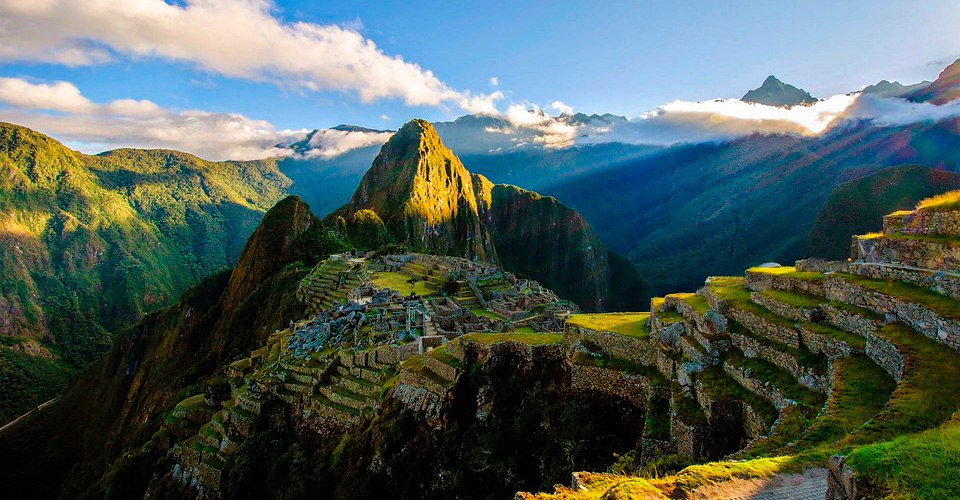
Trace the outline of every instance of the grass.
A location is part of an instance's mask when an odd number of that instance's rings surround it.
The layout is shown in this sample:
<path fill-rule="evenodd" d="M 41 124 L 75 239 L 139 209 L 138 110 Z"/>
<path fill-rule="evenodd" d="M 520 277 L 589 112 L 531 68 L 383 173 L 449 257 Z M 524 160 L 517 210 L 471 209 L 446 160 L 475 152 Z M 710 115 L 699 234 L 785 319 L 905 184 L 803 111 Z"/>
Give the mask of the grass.
<path fill-rule="evenodd" d="M 826 357 L 821 354 L 816 354 L 804 349 L 795 348 L 772 340 L 766 337 L 758 335 L 732 320 L 727 323 L 729 331 L 749 338 L 764 346 L 770 347 L 776 350 L 784 353 L 797 360 L 798 364 L 803 367 L 811 368 L 819 373 L 825 372 L 827 361 Z"/>
<path fill-rule="evenodd" d="M 863 276 L 841 273 L 834 274 L 849 283 L 863 287 L 876 292 L 913 302 L 950 319 L 960 320 L 960 301 L 935 292 L 930 289 L 894 280 L 881 280 L 869 278 Z"/>
<path fill-rule="evenodd" d="M 887 234 L 883 236 L 888 239 L 921 241 L 941 244 L 946 245 L 955 245 L 960 244 L 960 237 L 943 235 L 937 235 L 927 234 L 923 235 L 907 234 Z"/>
<path fill-rule="evenodd" d="M 446 347 L 444 346 L 442 347 L 436 348 L 429 352 L 427 355 L 432 357 L 445 364 L 449 365 L 453 367 L 460 367 L 461 361 L 453 356 L 446 352 Z"/>
<path fill-rule="evenodd" d="M 811 271 L 797 271 L 794 266 L 781 266 L 779 267 L 773 267 L 769 268 L 765 267 L 752 267 L 746 270 L 750 272 L 772 274 L 779 275 L 790 278 L 814 281 L 822 281 L 824 273 Z"/>
<path fill-rule="evenodd" d="M 663 385 L 665 381 L 662 374 L 654 367 L 646 366 L 604 354 L 577 352 L 574 357 L 574 364 L 585 366 L 590 366 L 620 371 L 642 376 L 646 378 L 654 385 Z"/>
<path fill-rule="evenodd" d="M 861 307 L 835 301 L 830 301 L 829 305 L 833 307 L 844 311 L 854 315 L 858 315 L 870 320 L 879 321 L 883 321 L 883 315 Z"/>
<path fill-rule="evenodd" d="M 563 334 L 555 334 L 537 333 L 533 334 L 527 333 L 471 333 L 463 336 L 461 338 L 487 345 L 491 345 L 499 342 L 514 341 L 530 345 L 558 344 L 562 342 L 563 338 Z"/>
<path fill-rule="evenodd" d="M 683 299 L 683 300 L 701 315 L 705 315 L 710 309 L 710 305 L 708 301 L 704 296 L 697 294 L 691 294 Z"/>
<path fill-rule="evenodd" d="M 875 418 L 839 443 L 843 445 L 867 444 L 890 439 L 905 434 L 922 431 L 939 426 L 960 409 L 960 391 L 957 386 L 960 379 L 960 353 L 935 341 L 915 332 L 904 324 L 893 323 L 883 327 L 877 334 L 895 345 L 904 357 L 904 370 L 901 382 L 894 391 L 887 404 Z"/>
<path fill-rule="evenodd" d="M 834 360 L 835 381 L 827 403 L 826 411 L 817 417 L 803 437 L 785 451 L 793 452 L 812 449 L 818 446 L 830 445 L 859 428 L 881 411 L 887 403 L 896 387 L 895 382 L 885 371 L 865 356 L 853 356 Z"/>
<path fill-rule="evenodd" d="M 536 329 L 531 326 L 527 325 L 523 326 L 515 329 L 514 333 L 523 334 L 534 334 L 539 332 Z"/>
<path fill-rule="evenodd" d="M 435 291 L 427 286 L 427 282 L 421 281 L 410 282 L 411 278 L 401 273 L 395 272 L 375 272 L 371 278 L 373 285 L 381 288 L 385 288 L 395 290 L 406 296 L 412 293 L 423 296 L 432 295 Z"/>
<path fill-rule="evenodd" d="M 830 326 L 817 323 L 808 322 L 806 323 L 801 323 L 800 326 L 813 332 L 845 343 L 853 348 L 861 351 L 865 350 L 867 340 L 865 337 L 840 329 Z"/>
<path fill-rule="evenodd" d="M 644 430 L 644 438 L 653 439 L 664 441 L 669 441 L 671 437 L 670 433 L 671 423 L 671 408 L 669 398 L 655 397 L 650 399 L 646 415 Z"/>
<path fill-rule="evenodd" d="M 575 314 L 570 316 L 567 323 L 598 331 L 609 332 L 635 338 L 644 339 L 649 337 L 649 328 L 647 324 L 651 313 L 644 312 L 640 313 L 612 313 L 590 314 Z"/>
<path fill-rule="evenodd" d="M 686 395 L 680 388 L 679 384 L 674 381 L 673 390 L 672 408 L 681 421 L 688 425 L 702 427 L 707 427 L 709 423 L 703 410 L 699 403 L 694 397 Z"/>
<path fill-rule="evenodd" d="M 747 368 L 752 371 L 752 377 L 761 381 L 768 382 L 776 386 L 785 397 L 807 406 L 811 410 L 818 411 L 823 405 L 826 396 L 810 389 L 798 383 L 789 372 L 767 361 L 756 358 L 748 358 L 736 352 L 731 352 L 728 358 L 729 362 L 736 367 Z"/>
<path fill-rule="evenodd" d="M 793 328 L 793 322 L 774 313 L 765 307 L 751 301 L 751 290 L 746 287 L 745 279 L 736 277 L 713 278 L 707 286 L 718 300 L 729 303 L 733 308 L 751 313 L 777 325 L 787 328 Z"/>
<path fill-rule="evenodd" d="M 827 299 L 813 295 L 800 292 L 779 290 L 764 290 L 760 294 L 787 305 L 803 309 L 813 309 L 818 307 L 819 305 L 828 301 Z"/>
<path fill-rule="evenodd" d="M 859 477 L 890 492 L 896 492 L 896 498 L 954 498 L 960 490 L 960 477 L 956 472 L 960 467 L 960 421 L 954 419 L 946 425 L 917 434 L 899 437 L 890 441 L 861 447 L 848 455 L 847 462 L 856 470 Z"/>
<path fill-rule="evenodd" d="M 199 409 L 212 410 L 216 408 L 206 403 L 203 394 L 198 394 L 190 397 L 180 402 L 176 406 L 177 409 Z"/>
<path fill-rule="evenodd" d="M 479 316 L 485 316 L 491 319 L 496 320 L 504 320 L 505 318 L 497 313 L 483 308 L 484 307 L 477 306 L 469 309 L 470 311 Z"/>
<path fill-rule="evenodd" d="M 960 209 L 960 190 L 956 191 L 952 191 L 928 198 L 923 200 L 918 203 L 917 208 L 919 210 L 930 211 L 948 211 Z"/>
<path fill-rule="evenodd" d="M 752 407 L 763 419 L 768 428 L 773 425 L 777 418 L 779 413 L 770 401 L 746 389 L 730 377 L 721 366 L 711 366 L 702 371 L 695 374 L 695 379 L 701 383 L 705 391 L 710 395 L 711 399 L 719 401 L 743 401 Z"/>

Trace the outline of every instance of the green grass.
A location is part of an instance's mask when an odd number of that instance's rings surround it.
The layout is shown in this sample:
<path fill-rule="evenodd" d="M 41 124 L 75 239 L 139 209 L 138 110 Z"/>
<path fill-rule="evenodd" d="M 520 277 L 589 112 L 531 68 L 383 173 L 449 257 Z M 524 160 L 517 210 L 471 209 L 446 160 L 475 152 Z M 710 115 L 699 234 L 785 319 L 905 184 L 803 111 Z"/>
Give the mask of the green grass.
<path fill-rule="evenodd" d="M 371 278 L 373 285 L 381 288 L 385 288 L 395 290 L 406 296 L 412 293 L 423 296 L 432 295 L 435 291 L 427 286 L 427 282 L 423 281 L 417 281 L 410 283 L 411 277 L 397 272 L 375 272 Z"/>
<path fill-rule="evenodd" d="M 709 394 L 713 400 L 722 401 L 743 401 L 750 405 L 763 419 L 768 428 L 773 425 L 777 418 L 779 413 L 770 401 L 749 391 L 734 380 L 723 370 L 722 366 L 711 366 L 702 371 L 695 374 L 695 380 L 701 383 L 705 392 Z"/>
<path fill-rule="evenodd" d="M 866 348 L 867 339 L 865 337 L 840 329 L 818 323 L 806 322 L 799 325 L 814 332 L 836 340 L 844 342 L 853 348 L 862 351 Z"/>
<path fill-rule="evenodd" d="M 827 396 L 813 391 L 797 382 L 790 373 L 773 364 L 759 358 L 748 358 L 737 352 L 731 352 L 727 360 L 735 367 L 748 368 L 752 371 L 752 377 L 761 381 L 768 382 L 776 386 L 784 396 L 806 406 L 813 411 L 820 411 Z"/>
<path fill-rule="evenodd" d="M 746 285 L 744 278 L 736 277 L 718 277 L 711 279 L 708 288 L 718 300 L 728 302 L 733 308 L 752 313 L 777 325 L 787 328 L 793 328 L 793 322 L 774 313 L 765 307 L 751 301 L 751 291 Z"/>
<path fill-rule="evenodd" d="M 731 333 L 736 333 L 749 338 L 764 346 L 770 347 L 784 353 L 797 360 L 798 364 L 801 366 L 813 369 L 818 373 L 824 373 L 826 370 L 827 360 L 825 356 L 821 354 L 815 354 L 807 350 L 795 348 L 775 341 L 766 337 L 756 334 L 735 321 L 731 320 L 728 323 L 728 328 Z"/>
<path fill-rule="evenodd" d="M 890 439 L 903 434 L 914 433 L 939 426 L 960 408 L 960 353 L 931 339 L 917 333 L 905 325 L 896 322 L 883 327 L 877 334 L 894 344 L 905 358 L 903 379 L 894 392 L 888 403 L 876 417 L 840 442 L 844 445 L 867 444 Z"/>
<path fill-rule="evenodd" d="M 779 290 L 766 290 L 759 293 L 763 295 L 793 307 L 804 309 L 812 309 L 816 308 L 821 304 L 829 301 L 825 298 L 800 292 Z"/>
<path fill-rule="evenodd" d="M 490 311 L 479 306 L 469 308 L 470 311 L 479 316 L 484 316 L 494 320 L 504 320 L 505 318 L 496 312 Z"/>
<path fill-rule="evenodd" d="M 883 321 L 883 315 L 867 309 L 860 307 L 836 301 L 830 301 L 829 305 L 854 315 L 858 315 L 870 320 L 879 321 Z"/>
<path fill-rule="evenodd" d="M 446 352 L 446 347 L 444 346 L 442 347 L 436 348 L 429 352 L 427 355 L 432 357 L 445 364 L 449 365 L 453 367 L 460 367 L 461 361 L 453 356 Z"/>
<path fill-rule="evenodd" d="M 681 390 L 679 385 L 674 381 L 673 394 L 673 403 L 672 408 L 682 422 L 688 425 L 703 427 L 707 427 L 709 423 L 699 403 L 694 397 L 685 395 Z"/>
<path fill-rule="evenodd" d="M 211 410 L 216 408 L 206 403 L 205 399 L 203 394 L 198 394 L 190 397 L 180 402 L 176 406 L 176 408 L 183 409 L 200 409 Z"/>
<path fill-rule="evenodd" d="M 570 316 L 567 323 L 598 331 L 604 331 L 641 339 L 649 337 L 649 329 L 647 325 L 650 313 L 643 312 L 641 313 L 611 313 L 589 314 L 575 314 Z"/>
<path fill-rule="evenodd" d="M 799 405 L 789 405 L 779 416 L 779 422 L 772 434 L 759 438 L 746 448 L 734 454 L 731 458 L 742 459 L 756 458 L 769 455 L 776 450 L 794 441 L 802 435 L 810 426 L 808 411 Z"/>
<path fill-rule="evenodd" d="M 710 307 L 709 301 L 703 296 L 698 294 L 690 294 L 683 299 L 683 300 L 692 307 L 696 311 L 701 315 L 705 315 L 709 311 Z"/>
<path fill-rule="evenodd" d="M 826 411 L 814 420 L 806 434 L 786 451 L 793 452 L 812 449 L 822 445 L 830 445 L 859 428 L 882 410 L 890 398 L 896 386 L 892 378 L 882 369 L 865 356 L 852 356 L 834 360 L 835 381 L 828 400 Z"/>
<path fill-rule="evenodd" d="M 654 385 L 661 385 L 665 384 L 665 380 L 660 372 L 656 368 L 639 364 L 603 354 L 593 353 L 577 352 L 574 356 L 574 364 L 585 366 L 590 366 L 620 371 L 642 376 L 646 378 Z"/>
<path fill-rule="evenodd" d="M 534 334 L 524 333 L 471 333 L 463 336 L 461 338 L 487 345 L 491 345 L 499 342 L 514 341 L 531 345 L 555 344 L 563 342 L 563 334 L 544 334 L 538 333 Z"/>
<path fill-rule="evenodd" d="M 747 270 L 749 272 L 772 274 L 779 275 L 790 278 L 813 281 L 823 281 L 823 273 L 811 271 L 797 271 L 794 266 L 781 266 L 779 267 L 768 268 L 762 267 L 752 267 Z"/>
<path fill-rule="evenodd" d="M 861 447 L 848 455 L 847 461 L 857 472 L 858 477 L 895 494 L 894 498 L 955 498 L 960 488 L 960 477 L 957 473 L 960 468 L 960 422 L 955 419 L 946 425 L 917 434 L 899 437 L 893 440 Z"/>
<path fill-rule="evenodd" d="M 930 289 L 894 280 L 881 280 L 869 278 L 863 276 L 841 273 L 834 273 L 845 281 L 868 289 L 883 294 L 909 301 L 925 307 L 943 316 L 951 319 L 960 320 L 960 301 L 935 292 Z"/>
<path fill-rule="evenodd" d="M 914 234 L 885 234 L 884 237 L 888 239 L 921 241 L 946 245 L 960 245 L 960 237 L 943 235 L 932 235 L 928 234 L 924 235 Z"/>
<path fill-rule="evenodd" d="M 667 398 L 655 397 L 650 399 L 646 414 L 644 429 L 644 438 L 653 439 L 664 441 L 669 441 L 671 437 L 670 433 L 671 427 L 671 413 L 670 400 Z"/>

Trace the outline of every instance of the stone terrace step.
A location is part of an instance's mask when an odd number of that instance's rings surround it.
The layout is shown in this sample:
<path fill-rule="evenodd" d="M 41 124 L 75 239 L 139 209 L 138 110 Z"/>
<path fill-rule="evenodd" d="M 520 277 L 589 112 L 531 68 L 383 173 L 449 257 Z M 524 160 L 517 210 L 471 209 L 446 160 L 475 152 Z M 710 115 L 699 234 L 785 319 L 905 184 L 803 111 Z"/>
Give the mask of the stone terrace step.
<path fill-rule="evenodd" d="M 750 297 L 752 302 L 764 307 L 773 313 L 793 321 L 802 322 L 818 321 L 823 315 L 820 305 L 825 302 L 829 302 L 825 298 L 799 292 L 778 290 L 766 290 L 759 292 L 751 292 Z"/>
<path fill-rule="evenodd" d="M 734 321 L 729 324 L 731 341 L 734 346 L 747 357 L 757 357 L 789 373 L 794 379 L 815 390 L 825 392 L 827 387 L 826 375 L 827 363 L 826 357 L 804 350 L 795 348 L 774 342 L 766 338 L 754 334 Z"/>
<path fill-rule="evenodd" d="M 352 391 L 340 385 L 324 385 L 319 387 L 320 393 L 332 402 L 358 410 L 361 410 L 370 406 L 370 398 L 361 394 Z"/>
<path fill-rule="evenodd" d="M 933 270 L 954 271 L 960 268 L 960 238 L 956 237 L 893 234 L 889 235 L 872 234 L 854 237 L 853 252 L 852 258 L 856 261 L 871 263 L 893 264 Z"/>
<path fill-rule="evenodd" d="M 769 400 L 774 406 L 781 410 L 794 402 L 803 404 L 812 411 L 820 411 L 826 399 L 825 395 L 801 384 L 787 371 L 773 364 L 759 358 L 750 358 L 732 353 L 724 363 L 724 371 L 746 389 Z"/>
<path fill-rule="evenodd" d="M 346 376 L 340 376 L 336 377 L 336 384 L 340 385 L 353 392 L 369 397 L 375 397 L 379 395 L 381 390 L 380 386 L 369 381 L 351 375 Z"/>
<path fill-rule="evenodd" d="M 766 398 L 758 395 L 745 388 L 720 366 L 712 366 L 694 375 L 694 385 L 697 397 L 707 416 L 711 421 L 718 416 L 714 411 L 728 411 L 732 407 L 739 409 L 744 432 L 751 439 L 767 434 L 776 421 L 779 415 L 777 408 Z"/>
<path fill-rule="evenodd" d="M 960 349 L 960 301 L 945 296 L 918 286 L 891 280 L 878 280 L 862 276 L 834 272 L 828 274 L 825 283 L 828 298 L 868 309 L 880 314 L 888 314 L 905 323 L 920 333 L 955 349 Z"/>
<path fill-rule="evenodd" d="M 766 268 L 756 267 L 748 269 L 745 273 L 746 284 L 752 291 L 777 290 L 797 291 L 820 296 L 824 296 L 822 284 L 823 278 L 823 273 L 811 271 L 797 271 L 795 267 L 781 266 L 782 267 Z"/>
<path fill-rule="evenodd" d="M 847 270 L 852 274 L 857 274 L 877 279 L 885 280 L 890 279 L 910 283 L 956 299 L 960 299 L 960 272 L 926 269 L 899 264 L 883 263 L 853 262 L 846 265 Z"/>

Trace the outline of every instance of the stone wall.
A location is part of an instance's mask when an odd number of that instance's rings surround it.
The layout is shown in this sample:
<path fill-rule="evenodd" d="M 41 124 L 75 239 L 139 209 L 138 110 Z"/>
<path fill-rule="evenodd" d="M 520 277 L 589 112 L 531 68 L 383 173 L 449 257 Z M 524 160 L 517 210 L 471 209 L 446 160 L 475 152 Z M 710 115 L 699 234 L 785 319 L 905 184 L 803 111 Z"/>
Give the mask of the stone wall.
<path fill-rule="evenodd" d="M 392 389 L 390 396 L 400 401 L 404 406 L 413 411 L 424 415 L 428 423 L 433 426 L 439 426 L 442 422 L 441 418 L 443 398 L 438 394 L 420 386 L 407 384 L 401 381 Z"/>
<path fill-rule="evenodd" d="M 754 393 L 771 401 L 776 408 L 782 411 L 788 404 L 788 399 L 773 385 L 761 380 L 749 377 L 741 368 L 735 367 L 726 361 L 723 366 L 725 372 L 737 381 L 740 385 Z"/>
<path fill-rule="evenodd" d="M 853 262 L 848 266 L 849 272 L 866 276 L 877 279 L 891 279 L 905 282 L 930 289 L 947 296 L 960 300 L 960 274 L 952 272 L 921 269 L 916 269 L 889 264 Z"/>
<path fill-rule="evenodd" d="M 852 246 L 853 260 L 869 263 L 893 264 L 928 269 L 950 271 L 960 269 L 960 245 L 943 242 L 925 240 L 882 237 L 870 237 L 854 236 Z"/>
<path fill-rule="evenodd" d="M 887 234 L 930 235 L 960 236 L 960 211 L 934 211 L 925 210 L 910 212 L 900 212 L 883 217 L 883 232 Z"/>
<path fill-rule="evenodd" d="M 876 364 L 882 368 L 898 383 L 901 381 L 903 372 L 904 362 L 903 357 L 894 344 L 875 334 L 870 334 L 867 338 L 866 353 Z"/>
<path fill-rule="evenodd" d="M 849 356 L 859 351 L 845 342 L 841 341 L 829 336 L 821 334 L 812 329 L 799 325 L 799 329 L 803 343 L 807 349 L 814 353 L 819 353 L 824 355 L 830 359 Z"/>
<path fill-rule="evenodd" d="M 642 408 L 647 408 L 647 399 L 650 382 L 644 377 L 630 374 L 620 371 L 597 367 L 578 365 L 574 364 L 571 370 L 571 387 L 575 390 L 592 390 L 621 397 Z"/>
<path fill-rule="evenodd" d="M 796 348 L 800 348 L 800 336 L 799 332 L 796 328 L 775 324 L 765 319 L 750 312 L 738 309 L 731 309 L 728 314 L 739 323 L 757 335 L 788 346 Z"/>
<path fill-rule="evenodd" d="M 829 304 L 820 305 L 826 322 L 835 327 L 865 337 L 875 332 L 880 327 L 877 321 Z"/>
<path fill-rule="evenodd" d="M 459 370 L 453 366 L 445 363 L 428 354 L 424 359 L 426 368 L 427 368 L 434 373 L 447 380 L 452 382 L 456 380 L 459 374 Z"/>
<path fill-rule="evenodd" d="M 858 306 L 883 314 L 891 314 L 918 332 L 937 341 L 945 344 L 955 349 L 960 349 L 960 322 L 945 317 L 916 303 L 903 300 L 890 296 L 847 282 L 840 278 L 832 275 L 827 275 L 824 284 L 828 298 Z"/>
<path fill-rule="evenodd" d="M 648 339 L 639 339 L 613 333 L 594 330 L 577 325 L 567 324 L 564 331 L 564 342 L 568 344 L 588 342 L 600 348 L 603 353 L 616 358 L 644 365 L 653 365 L 656 348 Z"/>
<path fill-rule="evenodd" d="M 862 482 L 857 479 L 855 471 L 845 462 L 845 456 L 835 455 L 829 458 L 827 463 L 829 471 L 827 481 L 827 491 L 825 497 L 826 500 L 864 500 L 869 498 L 873 498 L 872 492 Z"/>
<path fill-rule="evenodd" d="M 677 452 L 694 459 L 700 458 L 704 455 L 706 447 L 706 438 L 707 433 L 705 429 L 683 422 L 676 412 L 673 411 L 671 421 L 671 440 Z"/>
<path fill-rule="evenodd" d="M 809 308 L 802 308 L 787 304 L 766 295 L 760 292 L 751 292 L 751 301 L 766 308 L 775 314 L 799 322 L 813 322 L 821 320 L 822 312 L 819 307 Z"/>
<path fill-rule="evenodd" d="M 745 274 L 746 283 L 749 288 L 755 291 L 773 290 L 797 291 L 814 295 L 823 296 L 823 289 L 821 280 L 802 279 L 774 273 L 753 271 L 748 270 Z"/>

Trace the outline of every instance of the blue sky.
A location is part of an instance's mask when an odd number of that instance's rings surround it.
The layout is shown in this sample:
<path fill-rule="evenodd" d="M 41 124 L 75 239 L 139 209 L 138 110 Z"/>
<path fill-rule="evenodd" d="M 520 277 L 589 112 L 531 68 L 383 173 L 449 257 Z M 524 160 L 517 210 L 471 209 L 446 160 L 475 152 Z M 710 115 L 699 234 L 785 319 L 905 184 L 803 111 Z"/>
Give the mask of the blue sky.
<path fill-rule="evenodd" d="M 511 103 L 549 104 L 557 99 L 579 111 L 635 116 L 670 101 L 738 97 L 771 73 L 820 97 L 849 92 L 884 78 L 906 83 L 935 78 L 939 70 L 960 56 L 960 2 L 944 0 L 850 2 L 826 1 L 769 1 L 497 2 L 442 2 L 390 1 L 338 2 L 278 0 L 267 14 L 283 27 L 302 22 L 317 26 L 338 25 L 354 31 L 380 48 L 385 57 L 399 57 L 428 71 L 457 96 L 436 102 L 411 105 L 408 90 L 391 91 L 367 101 L 349 83 L 344 90 L 313 90 L 302 86 L 300 75 L 257 69 L 214 68 L 180 48 L 163 55 L 163 40 L 149 40 L 161 49 L 140 50 L 137 29 L 100 40 L 99 31 L 110 30 L 80 15 L 58 19 L 55 11 L 37 14 L 30 5 L 63 2 L 78 10 L 94 8 L 104 0 L 0 0 L 0 17 L 50 35 L 30 44 L 0 50 L 0 77 L 23 79 L 34 84 L 67 81 L 94 104 L 123 99 L 146 99 L 165 109 L 233 113 L 268 122 L 278 129 L 320 128 L 345 123 L 393 129 L 414 116 L 443 121 L 467 113 L 458 102 L 462 95 L 505 94 L 492 102 L 502 111 Z M 50 53 L 66 46 L 93 54 L 82 64 Z M 232 0 L 185 0 L 173 4 L 177 7 L 206 3 L 229 5 Z M 310 74 L 311 82 L 323 84 L 322 69 Z M 261 5 L 266 0 L 238 0 L 237 5 Z M 285 56 L 297 59 L 295 45 Z"/>

